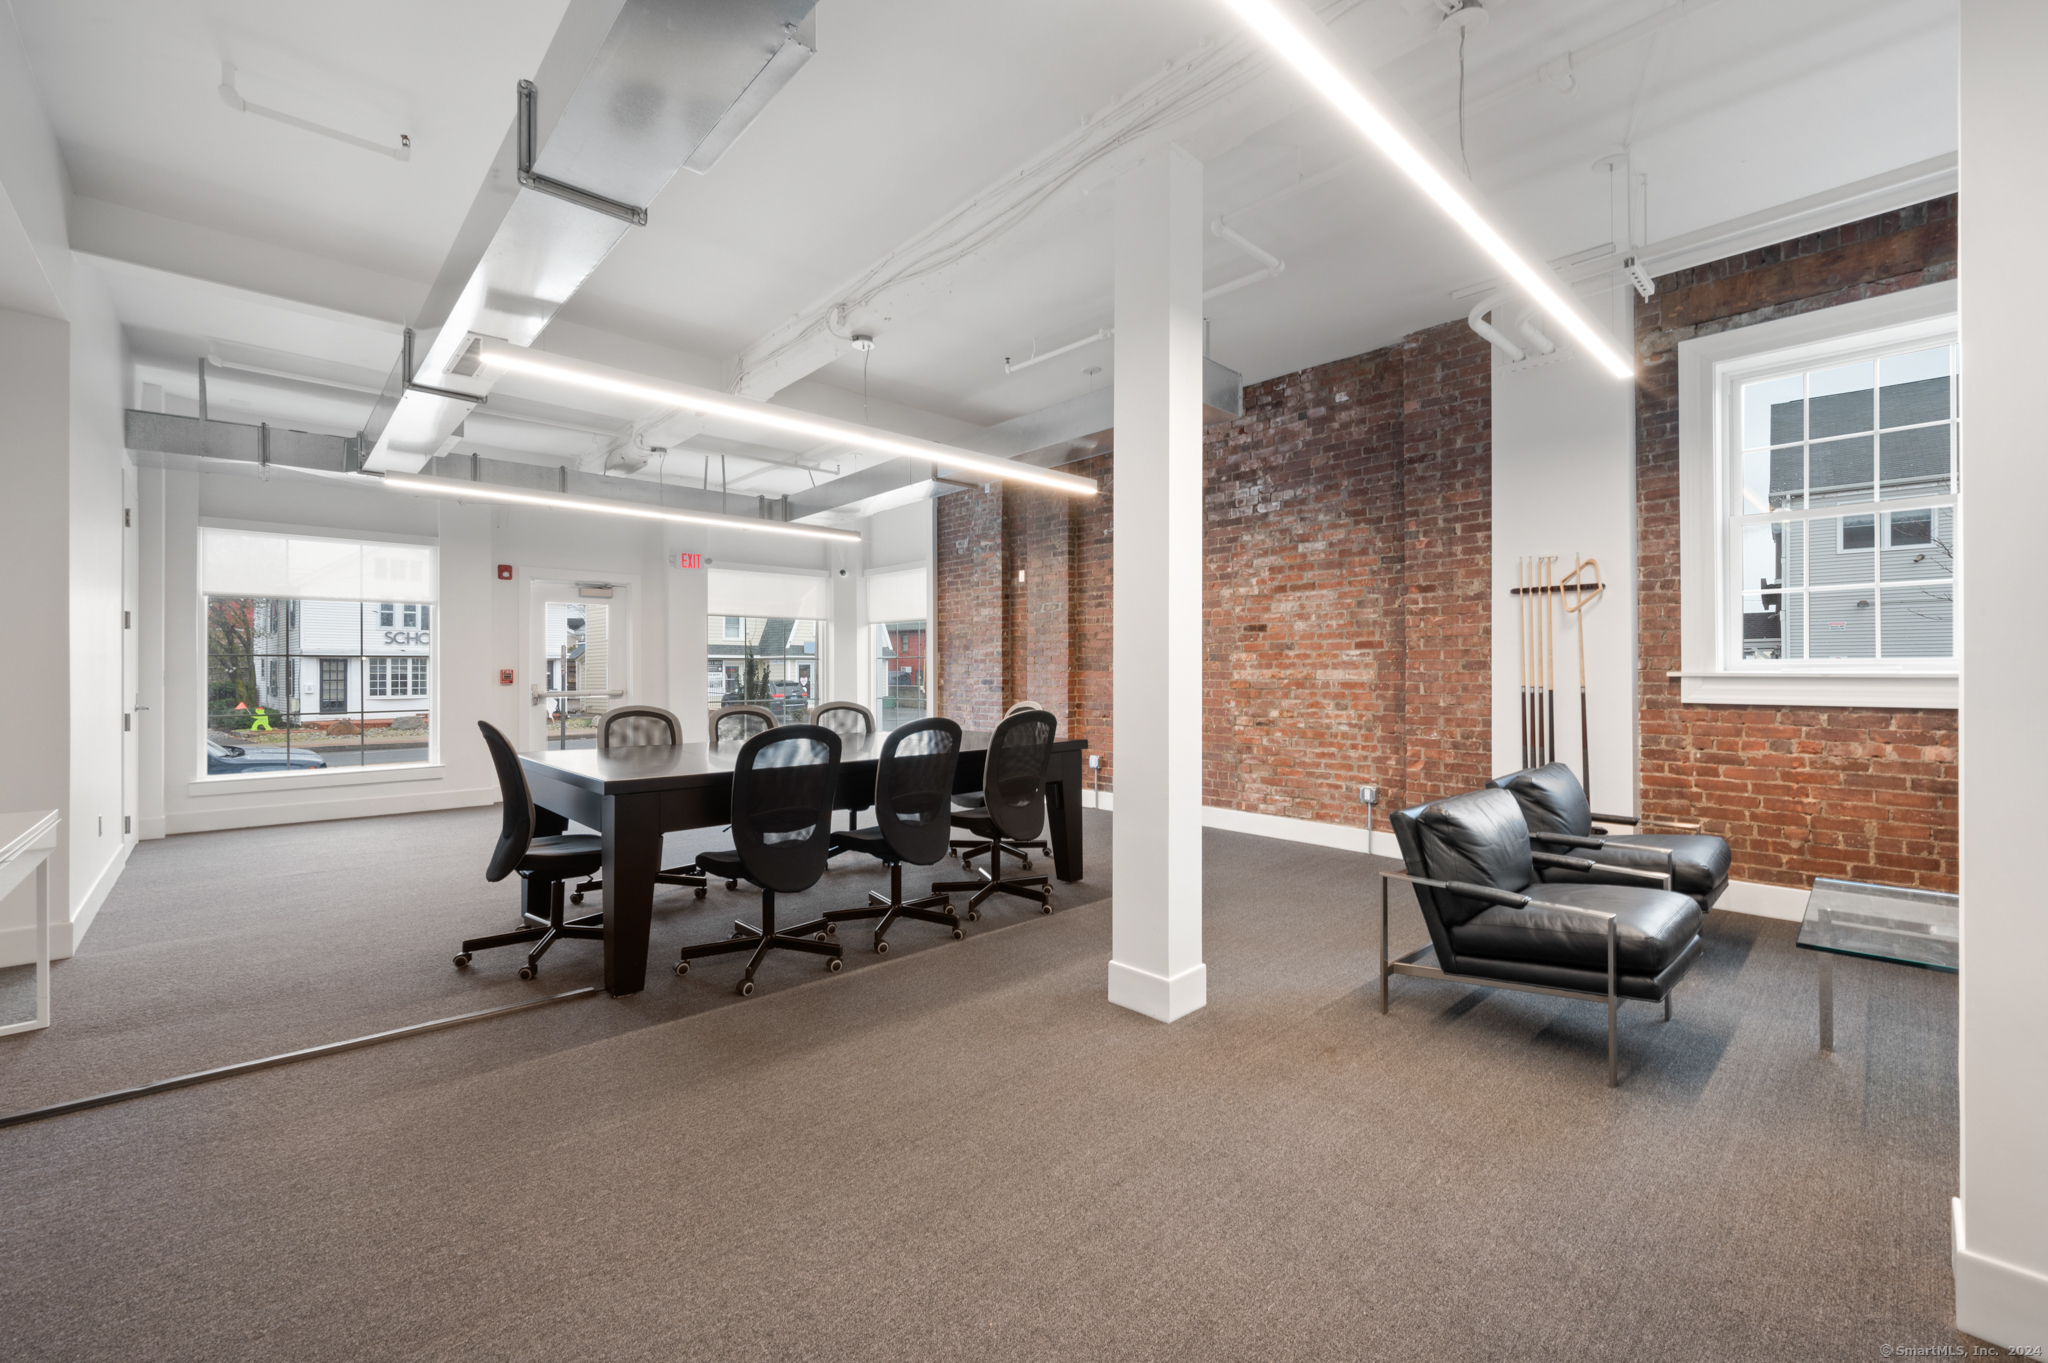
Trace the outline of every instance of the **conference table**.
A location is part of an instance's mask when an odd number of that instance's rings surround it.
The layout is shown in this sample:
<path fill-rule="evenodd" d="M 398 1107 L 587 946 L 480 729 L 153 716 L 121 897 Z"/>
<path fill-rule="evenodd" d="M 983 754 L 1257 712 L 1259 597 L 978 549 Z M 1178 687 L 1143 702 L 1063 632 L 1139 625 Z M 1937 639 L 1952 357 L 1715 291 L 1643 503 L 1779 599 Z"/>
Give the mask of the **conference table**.
<path fill-rule="evenodd" d="M 537 812 L 537 834 L 560 834 L 571 821 L 597 831 L 603 843 L 603 974 L 605 987 L 615 997 L 644 989 L 656 874 L 661 868 L 663 833 L 729 824 L 732 772 L 741 744 L 717 748 L 702 743 L 600 750 L 593 748 L 530 751 L 519 754 Z M 1065 739 L 1052 744 L 1046 788 L 1048 834 L 1057 878 L 1070 883 L 1083 878 L 1082 769 L 1087 740 Z M 877 765 L 887 732 L 843 739 L 837 809 L 859 809 L 871 806 Z M 953 786 L 960 793 L 980 791 L 989 732 L 965 732 Z"/>

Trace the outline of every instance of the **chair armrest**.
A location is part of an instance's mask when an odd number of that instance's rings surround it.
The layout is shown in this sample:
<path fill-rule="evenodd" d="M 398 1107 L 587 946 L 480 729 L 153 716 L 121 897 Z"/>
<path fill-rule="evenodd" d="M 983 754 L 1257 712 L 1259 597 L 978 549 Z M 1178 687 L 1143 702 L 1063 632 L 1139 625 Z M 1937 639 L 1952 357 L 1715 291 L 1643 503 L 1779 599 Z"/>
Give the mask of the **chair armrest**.
<path fill-rule="evenodd" d="M 1593 872 L 1600 864 L 1591 859 L 1541 852 L 1531 852 L 1532 859 L 1539 867 L 1552 866 L 1582 872 Z"/>
<path fill-rule="evenodd" d="M 1518 909 L 1526 907 L 1531 901 L 1528 896 L 1465 882 L 1447 882 L 1409 875 L 1405 873 L 1381 870 L 1383 880 L 1392 879 L 1443 890 L 1463 896 Z"/>
<path fill-rule="evenodd" d="M 1540 841 L 1558 845 L 1598 850 L 1607 846 L 1604 839 L 1565 834 L 1533 831 L 1529 835 L 1532 841 Z"/>
<path fill-rule="evenodd" d="M 1669 831 L 1691 834 L 1698 834 L 1703 829 L 1703 821 L 1675 819 L 1659 816 L 1639 817 L 1626 815 L 1593 813 L 1589 816 L 1594 823 L 1614 823 L 1635 827 L 1660 828 Z"/>

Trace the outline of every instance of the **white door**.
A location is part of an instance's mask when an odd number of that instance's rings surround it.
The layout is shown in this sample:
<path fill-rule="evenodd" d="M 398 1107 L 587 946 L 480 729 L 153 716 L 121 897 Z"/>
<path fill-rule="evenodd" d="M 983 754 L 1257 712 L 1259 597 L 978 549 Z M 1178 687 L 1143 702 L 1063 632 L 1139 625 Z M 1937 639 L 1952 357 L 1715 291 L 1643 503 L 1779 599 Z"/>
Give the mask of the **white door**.
<path fill-rule="evenodd" d="M 137 473 L 133 466 L 123 464 L 122 595 L 122 697 L 123 703 L 121 829 L 123 841 L 133 843 L 139 836 L 139 729 L 141 724 L 139 646 L 139 509 Z"/>
<path fill-rule="evenodd" d="M 595 747 L 597 722 L 606 709 L 628 702 L 627 690 L 630 674 L 628 589 L 622 585 L 587 582 L 535 581 L 528 635 L 535 655 L 528 662 L 528 716 L 526 746 L 575 749 Z"/>

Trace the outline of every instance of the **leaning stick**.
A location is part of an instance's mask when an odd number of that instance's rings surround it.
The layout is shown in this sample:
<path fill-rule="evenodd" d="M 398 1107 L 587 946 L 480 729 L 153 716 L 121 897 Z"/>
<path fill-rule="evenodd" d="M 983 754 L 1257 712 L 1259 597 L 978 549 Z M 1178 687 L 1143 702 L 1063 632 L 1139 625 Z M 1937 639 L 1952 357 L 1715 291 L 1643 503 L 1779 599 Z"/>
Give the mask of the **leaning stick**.
<path fill-rule="evenodd" d="M 1526 587 L 1526 561 L 1518 558 L 1516 587 L 1513 593 L 1518 612 L 1518 702 L 1521 731 L 1521 767 L 1528 768 L 1530 750 L 1530 717 L 1528 687 L 1528 645 L 1526 621 L 1527 604 Z"/>
<path fill-rule="evenodd" d="M 1576 628 L 1579 662 L 1581 714 L 1582 766 L 1581 784 L 1590 799 L 1590 755 L 1586 665 L 1584 638 L 1585 618 L 1583 610 L 1589 599 L 1584 578 L 1585 569 L 1592 569 L 1594 584 L 1590 599 L 1597 599 L 1605 590 L 1597 559 L 1579 559 L 1566 581 L 1571 582 L 1575 593 L 1572 604 L 1562 607 L 1566 612 L 1577 615 Z"/>
<path fill-rule="evenodd" d="M 1532 631 L 1535 642 L 1532 675 L 1532 690 L 1535 713 L 1534 726 L 1536 742 L 1532 765 L 1541 765 L 1546 761 L 1545 752 L 1547 737 L 1544 727 L 1544 714 L 1542 686 L 1544 638 L 1542 608 L 1544 601 L 1542 585 L 1544 559 L 1539 555 L 1532 561 Z"/>
<path fill-rule="evenodd" d="M 1552 556 L 1545 561 L 1545 593 L 1543 597 L 1546 671 L 1544 686 L 1548 710 L 1546 722 L 1546 762 L 1555 760 L 1556 738 L 1554 630 L 1556 613 L 1552 605 L 1553 594 L 1561 597 L 1561 589 L 1554 584 L 1556 556 Z"/>

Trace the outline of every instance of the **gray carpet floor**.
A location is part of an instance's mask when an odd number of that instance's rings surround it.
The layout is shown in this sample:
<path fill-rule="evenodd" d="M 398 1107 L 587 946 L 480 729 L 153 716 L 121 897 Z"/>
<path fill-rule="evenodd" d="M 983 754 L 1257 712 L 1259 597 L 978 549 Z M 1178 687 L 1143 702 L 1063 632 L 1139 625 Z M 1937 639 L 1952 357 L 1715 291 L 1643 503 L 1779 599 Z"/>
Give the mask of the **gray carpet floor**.
<path fill-rule="evenodd" d="M 30 1021 L 35 1018 L 37 1005 L 36 988 L 37 967 L 33 964 L 0 967 L 0 1026 Z"/>
<path fill-rule="evenodd" d="M 0 1132 L 0 1357 L 28 1359 L 756 1359 L 1723 1358 L 1767 1349 L 1819 1360 L 1875 1357 L 1880 1345 L 1955 1343 L 1946 1229 L 1956 1163 L 1953 978 L 1851 961 L 1837 972 L 1837 1054 L 1816 1051 L 1813 960 L 1791 947 L 1793 925 L 1719 914 L 1669 1025 L 1643 1004 L 1623 1009 L 1623 1087 L 1603 1086 L 1604 1011 L 1592 1004 L 1405 980 L 1379 1015 L 1372 986 L 1374 862 L 1362 856 L 1212 831 L 1206 841 L 1208 1008 L 1166 1027 L 1106 1004 L 1108 815 L 1090 815 L 1091 878 L 1046 919 L 1018 900 L 956 944 L 938 931 L 833 977 L 802 961 L 778 966 L 751 1001 L 728 992 L 737 966 L 655 977 L 642 996 L 584 1001 Z M 595 949 L 567 947 L 536 986 L 512 979 L 515 956 L 458 977 L 446 941 L 506 915 L 505 890 L 480 885 L 486 811 L 183 838 L 141 848 L 78 958 L 57 968 L 52 1030 L 0 1041 L 0 1107 L 15 1108 L 591 981 Z M 655 949 L 710 935 L 739 899 L 713 891 L 716 908 L 664 898 Z M 1401 904 L 1395 950 L 1421 944 L 1420 918 Z M 846 891 L 874 872 L 834 871 Z"/>

